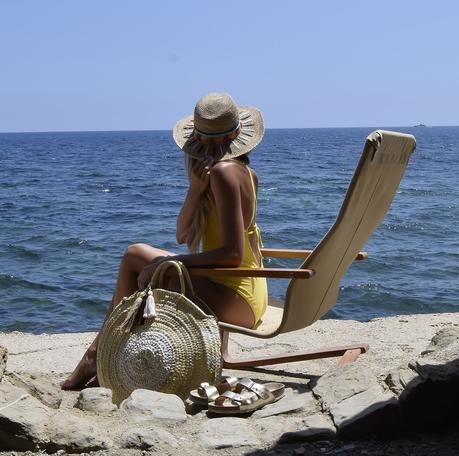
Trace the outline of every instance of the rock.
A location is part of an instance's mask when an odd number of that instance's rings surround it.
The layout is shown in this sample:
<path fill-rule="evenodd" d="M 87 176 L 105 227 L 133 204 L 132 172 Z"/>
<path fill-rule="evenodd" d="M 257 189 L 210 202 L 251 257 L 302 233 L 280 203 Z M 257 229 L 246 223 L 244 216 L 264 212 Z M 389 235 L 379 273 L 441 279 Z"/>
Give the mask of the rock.
<path fill-rule="evenodd" d="M 393 393 L 384 391 L 381 386 L 375 385 L 369 389 L 346 399 L 330 407 L 330 412 L 338 432 L 338 437 L 343 438 L 357 438 L 371 434 L 375 434 L 379 436 L 389 436 L 394 434 L 401 429 L 401 416 L 398 402 Z"/>
<path fill-rule="evenodd" d="M 316 414 L 308 416 L 303 420 L 304 429 L 296 432 L 290 432 L 283 434 L 279 440 L 279 444 L 302 442 L 316 440 L 330 440 L 336 438 L 336 429 L 329 417 L 321 413 L 316 413 Z"/>
<path fill-rule="evenodd" d="M 193 416 L 200 413 L 208 409 L 206 405 L 197 404 L 193 402 L 188 398 L 184 400 L 185 410 L 188 415 L 192 415 Z"/>
<path fill-rule="evenodd" d="M 157 429 L 130 429 L 121 435 L 121 446 L 124 448 L 135 448 L 145 450 L 150 450 L 161 453 L 161 449 L 176 448 L 179 446 L 177 439 L 171 434 L 165 430 L 156 428 Z"/>
<path fill-rule="evenodd" d="M 177 395 L 163 393 L 144 389 L 137 389 L 131 393 L 131 395 L 121 403 L 120 408 L 131 418 L 136 421 L 142 421 L 154 419 L 154 418 L 179 422 L 184 422 L 187 418 L 183 401 Z"/>
<path fill-rule="evenodd" d="M 421 377 L 412 369 L 407 366 L 391 370 L 385 379 L 385 382 L 389 387 L 397 396 L 400 396 L 405 389 L 414 387 L 418 383 L 422 381 Z"/>
<path fill-rule="evenodd" d="M 7 360 L 8 356 L 7 354 L 8 352 L 6 348 L 0 345 L 0 382 L 2 378 L 6 368 Z"/>
<path fill-rule="evenodd" d="M 91 451 L 108 448 L 110 444 L 109 440 L 100 436 L 101 432 L 94 427 L 91 421 L 76 417 L 66 412 L 52 410 L 25 391 L 12 385 L 0 384 L 0 449 L 4 450 L 31 451 L 45 450 L 49 452 L 55 452 L 61 449 L 71 452 Z"/>
<path fill-rule="evenodd" d="M 259 445 L 260 441 L 256 436 L 255 431 L 245 418 L 224 417 L 226 418 L 217 418 L 206 421 L 201 427 L 199 434 L 200 441 L 203 447 L 208 448 L 234 448 L 244 446 Z"/>
<path fill-rule="evenodd" d="M 62 391 L 58 385 L 50 380 L 48 377 L 43 374 L 35 373 L 9 373 L 7 376 L 9 382 L 15 386 L 25 390 L 27 392 L 47 406 L 53 408 L 58 409 L 62 401 Z"/>
<path fill-rule="evenodd" d="M 49 421 L 52 415 L 52 410 L 44 405 L 25 391 L 12 385 L 0 384 L 0 449 L 5 450 L 16 450 L 18 451 L 37 450 L 47 445 L 46 425 Z"/>
<path fill-rule="evenodd" d="M 79 395 L 75 407 L 85 411 L 100 413 L 113 412 L 119 408 L 112 402 L 112 391 L 107 388 L 97 387 L 95 388 L 87 388 L 82 390 Z"/>
<path fill-rule="evenodd" d="M 435 334 L 426 350 L 420 354 L 423 355 L 427 355 L 441 349 L 446 348 L 446 347 L 459 339 L 459 327 L 453 326 L 449 326 L 442 329 Z"/>
<path fill-rule="evenodd" d="M 427 350 L 424 355 L 410 363 L 410 367 L 419 374 L 419 379 L 410 383 L 400 395 L 400 404 L 402 415 L 408 423 L 410 427 L 423 429 L 441 426 L 459 418 L 459 360 L 459 340 L 451 328 L 445 329 L 435 335 L 430 345 L 431 349 Z"/>
<path fill-rule="evenodd" d="M 287 416 L 279 415 L 281 416 L 272 416 L 261 419 L 252 420 L 252 424 L 256 432 L 256 436 L 260 438 L 263 442 L 272 445 L 274 445 L 283 434 L 296 430 L 302 429 L 303 424 L 303 420 L 299 415 Z"/>
<path fill-rule="evenodd" d="M 369 389 L 377 384 L 377 380 L 375 376 L 369 369 L 354 363 L 338 367 L 326 373 L 318 379 L 317 383 L 312 386 L 312 391 L 321 401 L 323 410 L 326 411 L 336 404 L 343 400 Z"/>
<path fill-rule="evenodd" d="M 437 428 L 459 419 L 459 400 L 458 396 L 459 384 L 443 382 L 434 382 L 428 378 L 412 386 L 412 388 L 407 388 L 400 396 L 400 406 L 402 415 L 408 427 L 416 429 L 428 429 Z"/>
<path fill-rule="evenodd" d="M 428 353 L 428 355 L 419 358 L 409 365 L 424 378 L 436 382 L 445 382 L 454 381 L 454 379 L 459 380 L 459 338 L 445 347 Z"/>
<path fill-rule="evenodd" d="M 46 450 L 55 452 L 62 449 L 68 452 L 77 453 L 101 450 L 112 447 L 112 443 L 102 430 L 93 424 L 94 419 L 84 419 L 63 411 L 58 411 L 52 418 L 48 426 L 49 443 Z"/>
<path fill-rule="evenodd" d="M 256 418 L 263 418 L 276 415 L 285 414 L 297 413 L 301 412 L 303 414 L 308 415 L 318 411 L 318 404 L 311 393 L 294 394 L 290 392 L 290 394 L 286 394 L 286 396 L 273 404 L 270 404 L 254 412 L 252 416 Z"/>

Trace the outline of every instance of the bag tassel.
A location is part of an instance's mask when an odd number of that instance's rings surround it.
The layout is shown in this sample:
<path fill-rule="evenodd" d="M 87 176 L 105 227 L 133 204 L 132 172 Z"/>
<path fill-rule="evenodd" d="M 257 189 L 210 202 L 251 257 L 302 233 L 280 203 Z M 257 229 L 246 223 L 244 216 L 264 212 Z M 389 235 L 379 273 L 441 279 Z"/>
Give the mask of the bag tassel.
<path fill-rule="evenodd" d="M 151 318 L 156 317 L 156 309 L 152 291 L 150 286 L 149 285 L 148 289 L 146 302 L 143 314 L 143 318 Z"/>

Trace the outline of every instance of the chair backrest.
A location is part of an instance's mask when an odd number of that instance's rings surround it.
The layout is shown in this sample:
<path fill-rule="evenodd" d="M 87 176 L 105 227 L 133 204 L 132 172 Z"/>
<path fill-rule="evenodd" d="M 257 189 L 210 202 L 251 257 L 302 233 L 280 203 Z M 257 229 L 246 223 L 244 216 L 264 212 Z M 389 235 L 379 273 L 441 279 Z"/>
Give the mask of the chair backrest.
<path fill-rule="evenodd" d="M 368 136 L 359 162 L 336 220 L 331 228 L 302 265 L 302 268 L 313 269 L 316 273 L 314 277 L 309 279 L 293 279 L 287 288 L 282 321 L 276 333 L 288 332 L 306 327 L 321 317 L 333 307 L 336 302 L 339 290 L 340 281 L 358 253 L 364 246 L 373 232 L 380 224 L 388 210 L 412 153 L 416 148 L 415 136 L 387 131 L 377 130 Z"/>

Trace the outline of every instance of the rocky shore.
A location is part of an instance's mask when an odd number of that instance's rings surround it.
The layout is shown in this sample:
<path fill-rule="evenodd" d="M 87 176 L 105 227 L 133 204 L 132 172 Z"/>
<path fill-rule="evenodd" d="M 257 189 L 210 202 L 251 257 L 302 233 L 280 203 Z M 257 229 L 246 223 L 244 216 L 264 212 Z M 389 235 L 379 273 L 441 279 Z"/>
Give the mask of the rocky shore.
<path fill-rule="evenodd" d="M 72 369 L 93 337 L 92 333 L 76 334 L 35 335 L 18 333 L 0 333 L 0 455 L 27 454 L 45 452 L 63 455 L 70 453 L 106 455 L 156 454 L 173 455 L 185 451 L 190 455 L 260 455 L 264 454 L 319 455 L 458 455 L 459 448 L 459 314 L 444 313 L 393 317 L 362 322 L 343 320 L 322 320 L 308 328 L 268 340 L 260 340 L 236 334 L 231 338 L 233 353 L 242 357 L 248 353 L 266 354 L 363 342 L 370 344 L 370 351 L 351 364 L 338 368 L 336 359 L 307 361 L 257 369 L 251 372 L 226 370 L 224 374 L 249 377 L 258 382 L 279 381 L 286 385 L 286 397 L 247 416 L 229 417 L 210 416 L 204 409 L 170 395 L 142 390 L 135 391 L 119 408 L 112 404 L 110 390 L 93 388 L 78 392 L 62 392 L 58 385 Z"/>

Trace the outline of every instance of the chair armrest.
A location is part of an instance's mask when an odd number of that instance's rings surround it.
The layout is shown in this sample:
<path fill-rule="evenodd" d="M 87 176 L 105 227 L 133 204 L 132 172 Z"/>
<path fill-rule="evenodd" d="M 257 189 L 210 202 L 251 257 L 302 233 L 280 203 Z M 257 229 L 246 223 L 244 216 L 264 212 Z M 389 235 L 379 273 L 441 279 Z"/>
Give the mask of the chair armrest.
<path fill-rule="evenodd" d="M 218 276 L 247 277 L 285 278 L 302 278 L 306 279 L 311 277 L 315 274 L 315 270 L 305 269 L 293 269 L 271 268 L 198 268 L 188 267 L 188 271 L 191 276 L 218 277 Z"/>
<path fill-rule="evenodd" d="M 311 254 L 312 250 L 283 249 L 278 249 L 262 248 L 260 250 L 263 257 L 291 258 L 307 258 Z M 359 252 L 354 260 L 363 260 L 368 258 L 368 252 Z"/>

